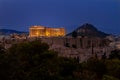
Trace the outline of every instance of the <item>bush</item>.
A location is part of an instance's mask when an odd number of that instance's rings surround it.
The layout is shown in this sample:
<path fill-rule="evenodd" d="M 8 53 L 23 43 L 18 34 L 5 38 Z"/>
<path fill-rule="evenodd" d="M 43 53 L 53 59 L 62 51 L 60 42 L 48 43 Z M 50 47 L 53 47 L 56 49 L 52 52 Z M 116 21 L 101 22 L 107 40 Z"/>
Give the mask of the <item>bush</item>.
<path fill-rule="evenodd" d="M 106 75 L 104 75 L 102 80 L 120 80 L 112 76 Z"/>

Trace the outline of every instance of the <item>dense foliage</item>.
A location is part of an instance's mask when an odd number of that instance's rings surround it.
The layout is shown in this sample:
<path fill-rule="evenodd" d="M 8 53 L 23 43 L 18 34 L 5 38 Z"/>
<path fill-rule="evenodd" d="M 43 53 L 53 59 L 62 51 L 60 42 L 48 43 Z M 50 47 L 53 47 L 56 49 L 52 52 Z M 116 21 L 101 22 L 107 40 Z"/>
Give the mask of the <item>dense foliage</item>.
<path fill-rule="evenodd" d="M 109 61 L 108 59 L 104 59 L 100 60 L 96 58 L 91 58 L 85 62 L 80 63 L 79 64 L 77 59 L 73 59 L 69 58 L 59 57 L 55 51 L 49 50 L 49 46 L 45 43 L 43 43 L 39 41 L 35 41 L 31 42 L 26 42 L 18 44 L 14 44 L 12 47 L 7 50 L 0 46 L 0 79 L 3 80 L 119 80 L 120 78 L 120 62 L 119 58 L 114 57 L 115 55 L 113 55 L 115 53 L 116 55 L 116 50 L 111 53 Z M 118 54 L 119 52 L 119 51 L 117 52 Z"/>

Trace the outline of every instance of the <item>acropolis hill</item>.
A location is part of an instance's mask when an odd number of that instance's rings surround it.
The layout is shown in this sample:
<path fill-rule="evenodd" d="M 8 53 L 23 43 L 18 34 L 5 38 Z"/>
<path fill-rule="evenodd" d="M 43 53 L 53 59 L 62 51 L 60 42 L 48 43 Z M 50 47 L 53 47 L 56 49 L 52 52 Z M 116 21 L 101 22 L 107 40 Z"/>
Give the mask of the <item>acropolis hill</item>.
<path fill-rule="evenodd" d="M 59 53 L 57 54 L 60 56 L 68 57 L 79 58 L 81 62 L 82 61 L 87 60 L 89 58 L 93 56 L 98 56 L 98 58 L 102 58 L 100 57 L 105 54 L 107 57 L 114 48 L 110 46 L 109 45 L 111 41 L 106 37 L 109 35 L 98 30 L 93 26 L 89 24 L 85 24 L 81 26 L 83 27 L 79 27 L 78 29 L 74 30 L 77 34 L 76 37 L 73 37 L 73 32 L 65 36 L 66 33 L 64 28 L 50 28 L 42 26 L 31 26 L 29 30 L 30 30 L 29 35 L 30 36 L 18 35 L 11 35 L 9 39 L 2 38 L 2 44 L 6 49 L 10 47 L 13 44 L 24 42 L 28 41 L 39 40 L 43 42 L 46 42 L 50 47 L 50 49 L 55 51 Z"/>
<path fill-rule="evenodd" d="M 96 29 L 93 25 L 86 23 L 79 27 L 75 30 L 73 30 L 77 33 L 77 37 L 75 38 L 71 36 L 73 36 L 73 32 L 66 35 L 68 36 L 65 36 L 65 29 L 63 28 L 50 28 L 42 26 L 32 26 L 29 28 L 30 32 L 29 33 L 29 37 L 34 40 L 34 39 L 38 39 L 39 41 L 39 39 L 43 42 L 45 42 L 49 44 L 50 48 L 51 49 L 52 49 L 58 52 L 60 56 L 69 57 L 78 57 L 82 59 L 80 60 L 84 60 L 96 54 L 97 54 L 99 58 L 105 53 L 108 53 L 105 55 L 109 56 L 108 55 L 112 49 L 112 48 L 109 47 L 110 40 L 109 40 L 105 37 L 109 35 Z"/>

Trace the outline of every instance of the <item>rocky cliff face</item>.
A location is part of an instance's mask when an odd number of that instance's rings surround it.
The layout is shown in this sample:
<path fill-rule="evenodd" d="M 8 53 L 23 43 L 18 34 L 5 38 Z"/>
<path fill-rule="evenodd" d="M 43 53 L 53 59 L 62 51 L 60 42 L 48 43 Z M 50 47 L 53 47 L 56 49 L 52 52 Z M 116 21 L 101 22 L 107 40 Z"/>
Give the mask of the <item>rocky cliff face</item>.
<path fill-rule="evenodd" d="M 83 25 L 79 27 L 75 30 L 73 31 L 76 31 L 78 36 L 82 36 L 93 37 L 105 37 L 109 35 L 110 34 L 103 33 L 105 32 L 100 31 L 91 24 L 85 23 L 87 24 L 83 24 Z M 71 33 L 70 33 L 66 36 L 71 36 L 73 34 Z"/>

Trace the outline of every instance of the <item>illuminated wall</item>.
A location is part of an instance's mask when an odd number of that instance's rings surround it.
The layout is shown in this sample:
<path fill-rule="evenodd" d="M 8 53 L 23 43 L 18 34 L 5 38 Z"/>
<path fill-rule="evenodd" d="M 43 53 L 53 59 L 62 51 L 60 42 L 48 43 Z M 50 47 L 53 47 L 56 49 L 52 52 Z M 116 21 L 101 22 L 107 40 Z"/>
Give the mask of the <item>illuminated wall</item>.
<path fill-rule="evenodd" d="M 32 37 L 37 37 L 41 36 L 54 37 L 61 36 L 65 36 L 65 29 L 63 28 L 53 28 L 41 26 L 31 26 L 29 29 L 29 36 Z"/>

